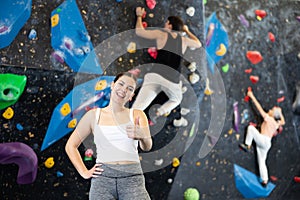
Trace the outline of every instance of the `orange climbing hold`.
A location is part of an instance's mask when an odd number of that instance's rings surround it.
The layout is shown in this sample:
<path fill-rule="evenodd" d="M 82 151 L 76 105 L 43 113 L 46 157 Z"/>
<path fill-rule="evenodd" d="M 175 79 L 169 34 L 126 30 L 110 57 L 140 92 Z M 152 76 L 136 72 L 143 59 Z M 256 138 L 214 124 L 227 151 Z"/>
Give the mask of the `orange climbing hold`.
<path fill-rule="evenodd" d="M 246 56 L 251 63 L 253 64 L 257 64 L 263 60 L 263 58 L 261 54 L 259 53 L 261 52 L 255 51 L 248 51 L 246 55 Z"/>
<path fill-rule="evenodd" d="M 221 43 L 218 50 L 216 51 L 216 55 L 221 56 L 225 55 L 226 51 L 227 51 L 226 46 L 222 43 Z"/>
<path fill-rule="evenodd" d="M 251 75 L 250 78 L 251 82 L 255 84 L 256 83 L 259 81 L 259 77 L 257 76 Z"/>
<path fill-rule="evenodd" d="M 255 12 L 256 16 L 260 17 L 262 19 L 267 16 L 267 12 L 264 10 L 255 10 Z"/>

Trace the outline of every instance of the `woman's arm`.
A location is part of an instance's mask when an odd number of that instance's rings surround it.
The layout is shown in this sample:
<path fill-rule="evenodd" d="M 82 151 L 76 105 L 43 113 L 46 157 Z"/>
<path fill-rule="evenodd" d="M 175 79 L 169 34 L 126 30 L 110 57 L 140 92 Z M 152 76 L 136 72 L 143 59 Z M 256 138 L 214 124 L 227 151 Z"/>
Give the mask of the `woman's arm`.
<path fill-rule="evenodd" d="M 282 112 L 282 110 L 279 106 L 277 109 L 279 109 L 280 113 L 280 119 L 279 123 L 281 126 L 285 125 L 285 120 L 284 116 Z"/>
<path fill-rule="evenodd" d="M 183 40 L 186 46 L 189 47 L 195 48 L 199 48 L 203 45 L 202 44 L 198 38 L 191 32 L 189 30 L 187 25 L 184 25 L 183 30 L 187 35 L 188 37 L 189 38 L 183 37 Z"/>
<path fill-rule="evenodd" d="M 137 7 L 136 10 L 136 14 L 137 18 L 136 23 L 136 27 L 135 31 L 137 35 L 146 39 L 158 39 L 162 37 L 162 32 L 158 30 L 147 30 L 143 27 L 142 22 L 142 18 L 143 14 L 145 11 L 145 9 L 141 7 Z"/>
<path fill-rule="evenodd" d="M 96 164 L 92 169 L 88 170 L 85 165 L 78 150 L 78 148 L 83 141 L 91 132 L 91 121 L 95 122 L 90 118 L 95 116 L 93 111 L 90 111 L 84 115 L 71 135 L 68 140 L 65 147 L 65 150 L 69 158 L 74 166 L 78 172 L 83 178 L 88 179 L 92 177 L 96 177 L 97 175 L 101 174 L 101 169 L 99 168 L 100 164 Z"/>
<path fill-rule="evenodd" d="M 263 109 L 262 107 L 256 98 L 251 90 L 250 89 L 247 93 L 247 94 L 251 99 L 259 112 L 264 119 L 267 114 Z"/>
<path fill-rule="evenodd" d="M 136 110 L 135 108 L 134 112 L 133 117 L 134 115 L 134 126 L 128 126 L 126 130 L 127 130 L 128 137 L 134 139 L 139 140 L 139 144 L 141 149 L 145 151 L 147 151 L 151 150 L 152 146 L 152 140 L 149 128 L 148 121 L 148 120 L 144 112 L 140 110 Z"/>

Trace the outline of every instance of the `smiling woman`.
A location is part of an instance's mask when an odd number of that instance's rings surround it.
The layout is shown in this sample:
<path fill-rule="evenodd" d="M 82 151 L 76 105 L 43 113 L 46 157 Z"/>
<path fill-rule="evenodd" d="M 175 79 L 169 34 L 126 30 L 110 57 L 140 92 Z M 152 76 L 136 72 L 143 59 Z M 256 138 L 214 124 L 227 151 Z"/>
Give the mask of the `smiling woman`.
<path fill-rule="evenodd" d="M 137 146 L 139 145 L 142 150 L 149 151 L 152 146 L 152 141 L 148 125 L 148 121 L 146 116 L 142 110 L 130 109 L 124 106 L 133 97 L 136 86 L 136 77 L 130 73 L 126 72 L 117 75 L 111 85 L 111 89 L 110 102 L 108 106 L 102 109 L 98 108 L 88 111 L 82 118 L 67 142 L 65 149 L 72 163 L 82 177 L 86 179 L 92 178 L 89 199 L 98 199 L 100 195 L 102 199 L 150 199 L 145 187 L 145 182 L 139 158 Z M 79 153 L 78 148 L 89 134 L 94 134 L 94 142 L 96 145 L 96 163 L 91 169 L 87 169 Z"/>

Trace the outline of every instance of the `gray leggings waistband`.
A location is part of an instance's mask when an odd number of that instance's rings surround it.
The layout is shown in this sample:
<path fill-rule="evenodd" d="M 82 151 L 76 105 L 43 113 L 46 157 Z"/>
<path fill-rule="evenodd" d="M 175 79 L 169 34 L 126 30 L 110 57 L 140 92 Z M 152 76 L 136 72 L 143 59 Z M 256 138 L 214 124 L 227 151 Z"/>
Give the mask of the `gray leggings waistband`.
<path fill-rule="evenodd" d="M 128 164 L 108 164 L 100 163 L 102 164 L 101 168 L 105 171 L 102 172 L 102 176 L 113 178 L 117 178 L 128 177 L 138 175 L 142 175 L 143 173 L 140 163 Z"/>

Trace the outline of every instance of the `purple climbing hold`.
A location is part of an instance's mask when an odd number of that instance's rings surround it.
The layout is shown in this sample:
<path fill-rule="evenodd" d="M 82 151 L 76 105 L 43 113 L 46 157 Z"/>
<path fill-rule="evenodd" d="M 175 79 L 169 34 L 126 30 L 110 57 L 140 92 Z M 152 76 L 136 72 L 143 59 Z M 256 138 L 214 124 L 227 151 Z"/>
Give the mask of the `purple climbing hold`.
<path fill-rule="evenodd" d="M 240 21 L 244 26 L 248 28 L 249 26 L 249 22 L 248 21 L 242 13 L 241 15 L 238 16 L 240 17 L 238 17 Z"/>
<path fill-rule="evenodd" d="M 18 165 L 19 167 L 17 179 L 17 183 L 20 184 L 29 184 L 34 182 L 36 178 L 37 172 L 38 160 L 36 154 L 33 150 L 32 148 L 25 144 L 20 142 L 12 142 L 10 143 L 1 143 L 0 146 L 0 164 L 10 164 L 14 163 Z"/>
<path fill-rule="evenodd" d="M 0 34 L 6 32 L 8 29 L 8 27 L 3 25 L 1 26 L 0 27 Z"/>
<path fill-rule="evenodd" d="M 55 61 L 57 61 L 62 64 L 64 63 L 64 56 L 63 52 L 56 50 L 58 51 L 54 51 L 51 55 L 53 59 L 54 58 Z"/>

